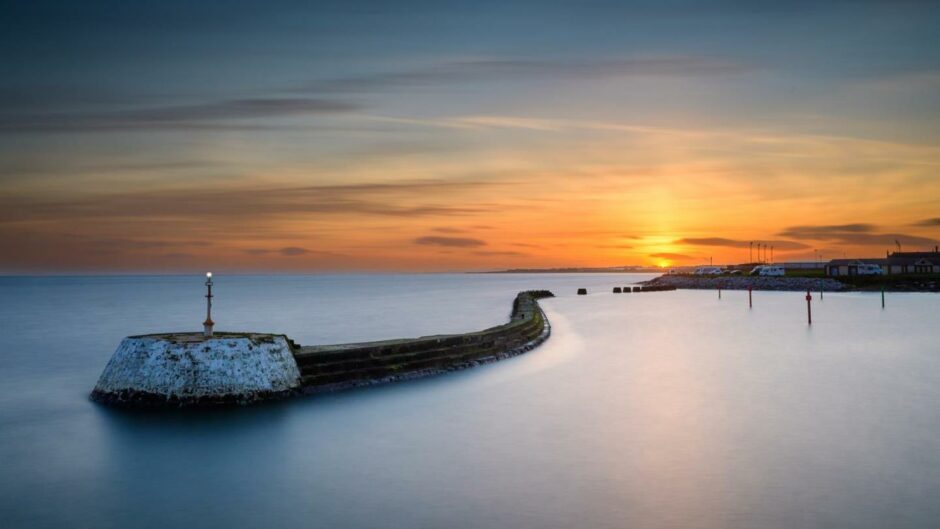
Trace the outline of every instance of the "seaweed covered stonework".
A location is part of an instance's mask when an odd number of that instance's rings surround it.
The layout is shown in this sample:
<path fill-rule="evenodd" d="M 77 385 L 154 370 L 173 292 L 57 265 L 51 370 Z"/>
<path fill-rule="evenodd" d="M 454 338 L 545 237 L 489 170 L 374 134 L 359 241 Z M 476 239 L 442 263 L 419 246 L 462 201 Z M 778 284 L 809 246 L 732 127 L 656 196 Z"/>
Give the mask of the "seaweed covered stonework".
<path fill-rule="evenodd" d="M 133 336 L 124 339 L 105 368 L 91 396 L 96 401 L 126 407 L 172 407 L 244 404 L 286 396 L 299 389 L 300 374 L 292 354 L 291 342 L 285 336 L 253 333 L 219 333 L 208 339 L 199 333 Z"/>
<path fill-rule="evenodd" d="M 474 366 L 521 354 L 540 344 L 550 336 L 550 324 L 538 304 L 537 299 L 554 296 L 550 291 L 527 291 L 515 296 L 509 323 L 477 332 L 363 343 L 301 347 L 285 336 L 255 333 L 217 333 L 212 337 L 189 333 L 136 336 L 124 339 L 105 368 L 91 396 L 96 401 L 121 407 L 145 407 L 156 408 L 240 405 L 279 398 L 302 392 L 313 393 L 415 378 Z"/>
<path fill-rule="evenodd" d="M 429 336 L 420 338 L 336 345 L 300 347 L 294 355 L 301 370 L 303 389 L 307 394 L 416 378 L 471 367 L 521 354 L 536 347 L 550 336 L 550 324 L 536 301 L 541 298 L 554 296 L 550 291 L 529 291 L 519 293 L 514 301 L 510 321 L 506 324 L 473 333 Z"/>

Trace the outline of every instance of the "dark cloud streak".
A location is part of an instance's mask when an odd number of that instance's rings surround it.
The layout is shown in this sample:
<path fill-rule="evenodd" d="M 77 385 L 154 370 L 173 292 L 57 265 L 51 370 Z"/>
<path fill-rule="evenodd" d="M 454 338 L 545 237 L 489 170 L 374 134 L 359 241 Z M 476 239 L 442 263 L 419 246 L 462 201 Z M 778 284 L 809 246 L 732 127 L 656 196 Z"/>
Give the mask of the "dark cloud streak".
<path fill-rule="evenodd" d="M 854 223 L 853 224 L 833 225 L 814 225 L 788 227 L 783 231 L 778 234 L 780 235 L 800 239 L 823 239 L 848 233 L 868 233 L 873 232 L 876 228 L 873 224 Z"/>
<path fill-rule="evenodd" d="M 252 128 L 258 125 L 238 123 L 243 120 L 261 120 L 271 118 L 331 114 L 355 111 L 362 107 L 349 102 L 330 99 L 302 98 L 255 98 L 227 100 L 194 104 L 105 111 L 61 113 L 5 113 L 0 116 L 0 133 L 94 131 L 166 129 L 203 129 Z"/>
<path fill-rule="evenodd" d="M 283 256 L 292 257 L 303 255 L 311 253 L 308 249 L 300 247 L 291 246 L 278 249 L 278 250 L 254 248 L 245 250 L 246 254 L 257 256 L 265 255 L 275 253 L 279 254 Z"/>
<path fill-rule="evenodd" d="M 485 246 L 486 242 L 479 239 L 458 237 L 428 236 L 415 238 L 414 243 L 419 245 L 432 246 L 437 246 L 463 248 L 469 248 Z"/>
<path fill-rule="evenodd" d="M 436 180 L 392 183 L 374 183 L 276 188 L 254 188 L 220 191 L 209 188 L 181 191 L 137 192 L 79 197 L 72 199 L 38 199 L 0 193 L 0 224 L 35 220 L 50 221 L 72 221 L 81 219 L 132 218 L 158 219 L 174 217 L 192 219 L 237 218 L 249 215 L 257 219 L 294 214 L 365 215 L 409 218 L 439 216 L 468 216 L 491 211 L 495 206 L 438 203 L 456 192 L 477 188 L 505 185 L 479 181 L 450 181 Z"/>
<path fill-rule="evenodd" d="M 606 60 L 492 59 L 443 63 L 424 68 L 313 81 L 295 91 L 316 94 L 327 93 L 374 92 L 390 89 L 445 84 L 507 80 L 563 78 L 605 78 L 635 76 L 668 76 L 666 77 L 739 74 L 753 70 L 752 66 L 720 58 L 696 56 L 675 56 L 671 57 L 642 57 Z"/>
<path fill-rule="evenodd" d="M 790 250 L 794 250 L 810 248 L 810 246 L 802 243 L 792 241 L 780 240 L 758 240 L 748 241 L 738 240 L 716 237 L 708 237 L 704 238 L 681 238 L 674 243 L 696 246 L 728 247 L 731 248 L 750 248 L 752 241 L 755 245 L 759 243 L 773 246 L 777 249 Z"/>
<path fill-rule="evenodd" d="M 876 226 L 870 224 L 857 223 L 841 225 L 799 226 L 790 227 L 781 232 L 780 235 L 798 239 L 816 240 L 863 246 L 894 246 L 897 241 L 903 245 L 918 246 L 931 246 L 936 244 L 937 240 L 914 235 L 899 233 L 876 233 Z"/>

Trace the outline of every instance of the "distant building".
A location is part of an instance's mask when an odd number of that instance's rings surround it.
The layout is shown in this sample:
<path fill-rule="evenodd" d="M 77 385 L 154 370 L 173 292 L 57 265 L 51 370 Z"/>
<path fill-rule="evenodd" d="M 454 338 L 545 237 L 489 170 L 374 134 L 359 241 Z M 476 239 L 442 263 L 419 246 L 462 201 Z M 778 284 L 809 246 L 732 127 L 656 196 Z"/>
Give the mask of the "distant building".
<path fill-rule="evenodd" d="M 886 274 L 917 274 L 940 273 L 940 249 L 936 248 L 931 252 L 899 252 L 889 253 L 886 258 L 833 259 L 825 265 L 826 275 L 833 276 Z"/>
<path fill-rule="evenodd" d="M 835 259 L 828 262 L 825 267 L 826 275 L 831 276 L 879 275 L 886 273 L 887 259 L 869 258 L 864 258 L 860 259 Z"/>
<path fill-rule="evenodd" d="M 887 264 L 885 272 L 889 274 L 906 274 L 910 273 L 915 274 L 940 273 L 940 252 L 937 247 L 933 252 L 897 252 L 890 254 L 886 260 Z"/>

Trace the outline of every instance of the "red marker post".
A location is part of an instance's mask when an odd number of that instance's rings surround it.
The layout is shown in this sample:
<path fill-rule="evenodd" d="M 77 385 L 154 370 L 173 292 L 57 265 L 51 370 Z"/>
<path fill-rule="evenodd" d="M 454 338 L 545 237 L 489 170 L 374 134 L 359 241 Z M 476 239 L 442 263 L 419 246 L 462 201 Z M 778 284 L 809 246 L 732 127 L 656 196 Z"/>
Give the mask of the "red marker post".
<path fill-rule="evenodd" d="M 808 323 L 810 325 L 812 324 L 811 307 L 811 303 L 812 297 L 810 291 L 808 290 L 805 298 L 807 303 L 807 307 Z"/>

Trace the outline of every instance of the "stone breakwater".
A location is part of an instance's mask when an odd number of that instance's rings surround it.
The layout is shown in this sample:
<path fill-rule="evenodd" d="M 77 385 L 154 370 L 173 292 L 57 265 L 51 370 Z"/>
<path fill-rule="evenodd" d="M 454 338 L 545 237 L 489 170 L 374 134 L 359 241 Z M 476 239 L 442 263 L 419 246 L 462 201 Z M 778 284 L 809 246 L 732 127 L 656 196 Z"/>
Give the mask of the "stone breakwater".
<path fill-rule="evenodd" d="M 681 289 L 707 289 L 746 290 L 750 287 L 754 290 L 796 291 L 839 291 L 847 289 L 844 284 L 831 278 L 816 278 L 773 276 L 702 276 L 680 275 L 664 275 L 645 282 L 646 285 L 655 286 L 669 286 Z"/>
<path fill-rule="evenodd" d="M 530 291 L 521 293 L 515 297 L 509 323 L 477 332 L 463 334 L 430 336 L 413 339 L 395 340 L 350 344 L 302 347 L 294 354 L 300 369 L 303 392 L 314 393 L 416 378 L 471 367 L 521 354 L 539 345 L 549 337 L 551 326 L 536 300 L 554 295 L 548 291 Z"/>
<path fill-rule="evenodd" d="M 219 333 L 208 339 L 197 333 L 181 333 L 135 336 L 124 339 L 106 366 L 91 396 L 93 400 L 109 405 L 134 408 L 164 408 L 242 405 L 304 393 L 314 393 L 416 378 L 471 367 L 521 354 L 536 347 L 549 337 L 551 327 L 537 300 L 554 295 L 548 291 L 520 292 L 514 300 L 509 323 L 476 332 L 372 342 L 301 347 L 285 336 L 259 333 Z"/>

